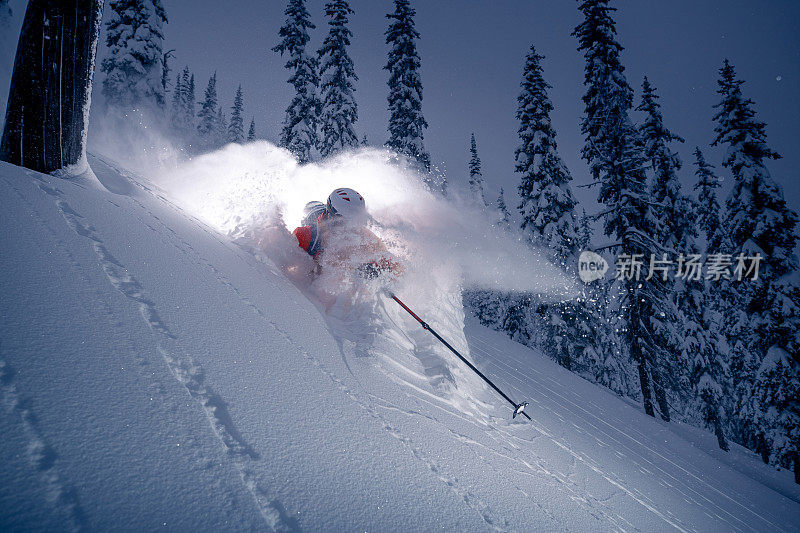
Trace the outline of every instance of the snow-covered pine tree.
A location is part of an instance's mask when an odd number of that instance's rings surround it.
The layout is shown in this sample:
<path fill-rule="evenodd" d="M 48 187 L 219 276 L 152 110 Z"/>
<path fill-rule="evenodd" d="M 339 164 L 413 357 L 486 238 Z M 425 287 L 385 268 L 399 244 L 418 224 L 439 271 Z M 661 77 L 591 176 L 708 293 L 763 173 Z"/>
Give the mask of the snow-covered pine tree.
<path fill-rule="evenodd" d="M 664 124 L 658 95 L 648 79 L 643 77 L 641 104 L 636 109 L 646 116 L 639 128 L 640 137 L 643 143 L 644 154 L 649 161 L 653 173 L 652 194 L 653 199 L 659 206 L 658 210 L 662 216 L 664 234 L 659 236 L 659 242 L 671 253 L 679 253 L 685 250 L 687 243 L 697 234 L 691 218 L 692 213 L 688 210 L 692 207 L 690 200 L 682 194 L 678 173 L 683 165 L 677 153 L 669 147 L 672 142 L 685 142 L 682 138 L 668 130 Z"/>
<path fill-rule="evenodd" d="M 587 141 L 582 153 L 599 188 L 598 201 L 606 206 L 603 213 L 605 234 L 615 240 L 610 248 L 618 253 L 618 267 L 629 264 L 633 268 L 624 272 L 632 275 L 617 276 L 622 295 L 619 303 L 622 337 L 626 349 L 637 367 L 644 409 L 648 415 L 654 416 L 653 395 L 654 390 L 663 418 L 669 419 L 669 409 L 662 389 L 655 385 L 662 383 L 658 361 L 666 354 L 659 340 L 666 326 L 660 313 L 672 304 L 658 274 L 649 280 L 636 279 L 634 263 L 636 258 L 647 260 L 654 254 L 659 258 L 664 251 L 653 235 L 661 235 L 660 221 L 651 210 L 646 172 L 646 163 L 638 138 L 638 132 L 628 116 L 632 106 L 633 92 L 626 80 L 620 57 L 622 47 L 616 40 L 616 31 L 609 0 L 584 0 L 578 5 L 585 18 L 572 33 L 579 39 L 579 50 L 584 51 L 586 92 L 583 98 L 585 113 L 581 126 Z"/>
<path fill-rule="evenodd" d="M 496 203 L 497 208 L 498 212 L 498 218 L 500 227 L 505 230 L 510 230 L 511 224 L 511 215 L 507 207 L 504 196 L 504 190 L 501 186 L 499 193 Z"/>
<path fill-rule="evenodd" d="M 165 105 L 164 90 L 161 80 L 163 73 L 163 25 L 168 22 L 166 13 L 160 0 L 112 0 L 109 4 L 111 15 L 106 25 L 106 43 L 109 49 L 108 57 L 103 60 L 101 69 L 106 75 L 103 82 L 102 93 L 108 105 L 123 113 L 135 108 L 156 112 L 163 109 Z"/>
<path fill-rule="evenodd" d="M 184 106 L 184 100 L 185 90 L 183 84 L 181 72 L 176 75 L 175 83 L 173 89 L 171 106 L 170 111 L 170 118 L 172 126 L 175 131 L 179 131 L 181 124 L 180 124 Z"/>
<path fill-rule="evenodd" d="M 547 250 L 549 260 L 565 269 L 571 269 L 577 259 L 578 244 L 577 225 L 574 210 L 576 204 L 570 187 L 571 175 L 558 154 L 555 131 L 549 118 L 553 107 L 546 92 L 550 87 L 544 79 L 541 64 L 542 57 L 532 45 L 526 59 L 516 115 L 519 124 L 518 133 L 521 142 L 515 153 L 516 171 L 522 176 L 518 190 L 521 200 L 518 209 L 521 215 L 521 228 L 532 245 Z M 582 351 L 586 344 L 585 331 L 590 329 L 582 323 L 589 317 L 579 301 L 537 303 L 536 308 L 540 312 L 546 329 L 543 350 L 569 370 L 581 365 Z"/>
<path fill-rule="evenodd" d="M 361 146 L 368 146 L 367 134 L 364 134 L 361 141 Z"/>
<path fill-rule="evenodd" d="M 421 37 L 414 24 L 415 11 L 411 6 L 409 0 L 394 0 L 395 12 L 385 15 L 391 21 L 385 34 L 387 43 L 390 47 L 387 64 L 383 68 L 389 71 L 389 93 L 387 98 L 390 115 L 388 128 L 389 138 L 385 145 L 396 152 L 417 162 L 426 175 L 425 180 L 430 188 L 441 190 L 441 186 L 435 183 L 429 172 L 431 168 L 430 156 L 424 148 L 424 130 L 429 126 L 422 114 L 423 89 L 420 76 L 421 61 L 417 51 L 416 40 Z"/>
<path fill-rule="evenodd" d="M 201 147 L 207 149 L 212 147 L 216 144 L 218 128 L 218 102 L 216 86 L 216 71 L 210 78 L 206 87 L 200 109 L 197 114 L 198 121 L 197 128 L 198 135 Z"/>
<path fill-rule="evenodd" d="M 521 200 L 518 209 L 522 217 L 521 227 L 531 244 L 552 251 L 550 259 L 564 266 L 568 259 L 573 256 L 578 244 L 577 227 L 574 211 L 576 203 L 569 184 L 572 178 L 557 151 L 556 133 L 550 122 L 550 113 L 553 107 L 546 92 L 551 86 L 543 79 L 541 61 L 544 57 L 536 53 L 532 45 L 526 59 L 516 115 L 519 125 L 518 131 L 520 144 L 515 153 L 516 171 L 522 176 L 518 190 Z"/>
<path fill-rule="evenodd" d="M 320 128 L 319 151 L 323 158 L 340 150 L 359 146 L 358 137 L 354 130 L 354 126 L 358 119 L 358 110 L 354 95 L 354 82 L 358 80 L 354 70 L 354 64 L 348 53 L 352 33 L 348 27 L 349 15 L 353 13 L 346 0 L 331 0 L 325 4 L 325 13 L 328 18 L 329 32 L 319 52 L 322 101 L 320 117 Z"/>
<path fill-rule="evenodd" d="M 228 125 L 227 123 L 226 116 L 220 105 L 217 110 L 217 114 L 215 122 L 214 139 L 214 143 L 215 147 L 220 147 L 226 144 L 227 140 Z"/>
<path fill-rule="evenodd" d="M 252 142 L 256 139 L 256 135 L 255 122 L 254 117 L 252 117 L 248 132 L 247 139 L 248 142 Z"/>
<path fill-rule="evenodd" d="M 233 104 L 231 108 L 231 117 L 227 133 L 227 141 L 231 143 L 241 143 L 245 141 L 243 115 L 243 95 L 241 85 L 239 85 L 236 92 Z"/>
<path fill-rule="evenodd" d="M 682 194 L 678 173 L 682 165 L 680 158 L 670 147 L 672 142 L 685 142 L 682 138 L 674 134 L 665 126 L 655 87 L 644 77 L 640 104 L 636 109 L 644 114 L 644 120 L 638 128 L 644 154 L 649 162 L 652 172 L 651 193 L 654 214 L 660 218 L 662 232 L 653 236 L 673 261 L 681 254 L 694 253 L 697 234 L 694 214 L 696 207 L 692 199 Z M 687 335 L 705 335 L 704 331 L 694 327 L 700 322 L 702 287 L 677 277 L 668 277 L 664 282 L 666 291 L 671 294 L 672 306 L 657 310 L 663 314 L 664 334 L 659 343 L 665 350 L 664 357 L 660 358 L 661 374 L 669 384 L 669 388 L 682 397 L 681 408 L 691 402 L 685 397 L 692 394 L 685 385 L 691 372 L 688 364 L 691 358 L 679 356 L 679 346 L 699 346 L 707 344 L 704 339 L 688 339 Z"/>
<path fill-rule="evenodd" d="M 714 172 L 714 166 L 707 162 L 700 148 L 696 147 L 694 151 L 697 181 L 694 189 L 698 192 L 697 224 L 701 235 L 706 238 L 706 249 L 715 253 L 720 251 L 721 241 L 720 230 L 721 226 L 720 215 L 721 210 L 717 196 L 716 189 L 721 187 L 721 182 Z"/>
<path fill-rule="evenodd" d="M 482 168 L 481 161 L 478 155 L 476 142 L 474 133 L 471 133 L 470 143 L 469 178 L 470 201 L 476 206 L 482 209 L 487 206 L 485 195 L 485 186 L 482 174 Z"/>
<path fill-rule="evenodd" d="M 171 119 L 172 127 L 176 136 L 185 143 L 189 144 L 196 134 L 195 121 L 195 96 L 194 75 L 190 73 L 188 66 L 185 66 L 181 73 L 177 74 L 172 100 Z"/>
<path fill-rule="evenodd" d="M 769 446 L 769 461 L 794 470 L 795 483 L 800 484 L 800 414 L 800 380 L 798 376 L 798 364 L 789 353 L 774 344 L 768 351 L 758 370 L 756 377 L 752 401 L 758 413 L 758 438 Z"/>
<path fill-rule="evenodd" d="M 746 322 L 731 325 L 727 331 L 742 330 L 745 334 L 732 339 L 731 366 L 737 392 L 739 426 L 745 443 L 759 450 L 765 459 L 772 458 L 787 467 L 795 467 L 796 476 L 800 478 L 796 419 L 776 414 L 782 402 L 781 391 L 794 389 L 797 402 L 796 384 L 800 363 L 800 290 L 796 283 L 798 263 L 795 253 L 798 215 L 786 204 L 781 187 L 774 182 L 766 166 L 767 160 L 781 157 L 767 146 L 766 125 L 756 118 L 753 101 L 744 97 L 733 66 L 725 59 L 718 82 L 721 101 L 716 105 L 714 146 L 728 145 L 722 165 L 732 173 L 734 184 L 726 205 L 723 227 L 734 257 L 762 257 L 758 278 L 731 282 L 727 305 L 746 311 Z M 775 380 L 763 379 L 770 374 Z"/>
<path fill-rule="evenodd" d="M 289 56 L 285 66 L 291 73 L 287 82 L 293 86 L 295 94 L 286 111 L 280 136 L 280 145 L 293 153 L 300 163 L 307 163 L 313 159 L 313 151 L 319 145 L 317 128 L 321 104 L 316 93 L 319 85 L 319 79 L 317 71 L 318 65 L 317 59 L 306 53 L 306 47 L 310 39 L 308 30 L 316 27 L 311 21 L 304 0 L 289 0 L 285 11 L 286 19 L 284 25 L 280 28 L 279 35 L 282 41 L 271 50 Z"/>
<path fill-rule="evenodd" d="M 727 343 L 722 329 L 725 310 L 720 304 L 719 293 L 710 280 L 703 279 L 695 281 L 688 281 L 684 293 L 684 309 L 689 316 L 684 324 L 685 340 L 681 346 L 681 357 L 690 363 L 689 387 L 694 394 L 697 405 L 694 410 L 700 413 L 704 423 L 715 432 L 720 448 L 727 451 L 729 447 L 723 427 L 725 426 L 724 405 L 729 389 L 730 376 L 727 361 Z M 699 191 L 699 200 L 694 212 L 700 234 L 706 243 L 706 252 L 715 250 L 720 237 L 719 220 L 719 206 L 714 189 L 720 186 L 719 181 L 713 174 L 713 167 L 706 162 L 700 149 L 696 148 L 695 153 L 696 175 L 698 179 L 695 189 Z M 692 251 L 701 252 L 700 247 Z"/>
<path fill-rule="evenodd" d="M 102 0 L 82 0 L 70 3 L 50 0 L 31 0 L 28 4 L 17 46 L 0 149 L 0 160 L 41 172 L 50 172 L 85 162 L 85 144 L 95 56 L 102 17 Z M 9 6 L 0 5 L 0 10 L 10 14 Z"/>

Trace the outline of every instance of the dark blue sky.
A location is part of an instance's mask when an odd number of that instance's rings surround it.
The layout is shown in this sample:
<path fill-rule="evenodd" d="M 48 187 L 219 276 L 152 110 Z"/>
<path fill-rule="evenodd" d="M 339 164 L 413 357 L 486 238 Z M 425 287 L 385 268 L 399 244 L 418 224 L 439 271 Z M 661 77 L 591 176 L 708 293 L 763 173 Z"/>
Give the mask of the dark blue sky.
<path fill-rule="evenodd" d="M 474 130 L 492 200 L 500 186 L 506 187 L 509 202 L 518 181 L 513 171 L 513 154 L 517 144 L 515 110 L 524 57 L 531 43 L 547 58 L 543 64 L 555 107 L 552 118 L 557 131 L 560 151 L 579 185 L 588 182 L 587 167 L 578 157 L 583 141 L 579 128 L 582 105 L 583 60 L 570 33 L 581 17 L 573 0 L 413 1 L 417 13 L 424 92 L 423 111 L 430 125 L 425 141 L 434 162 L 445 170 L 453 187 L 465 182 L 469 135 Z M 723 58 L 730 58 L 745 83 L 744 94 L 756 101 L 759 117 L 768 124 L 769 143 L 785 158 L 769 164 L 774 177 L 782 186 L 795 209 L 800 208 L 800 145 L 800 0 L 617 0 L 617 27 L 629 82 L 638 92 L 645 73 L 659 90 L 667 126 L 687 140 L 679 150 L 686 164 L 682 179 L 687 186 L 694 181 L 691 152 L 696 144 L 707 150 L 708 159 L 718 165 L 722 151 L 706 147 L 713 138 L 712 106 L 717 100 L 715 79 Z M 177 49 L 174 67 L 186 64 L 197 74 L 199 94 L 213 70 L 217 70 L 222 101 L 230 107 L 237 83 L 243 83 L 247 115 L 255 115 L 260 135 L 274 141 L 291 95 L 281 57 L 271 51 L 284 18 L 285 0 L 163 0 L 170 22 L 166 29 L 166 47 Z M 352 0 L 353 56 L 360 79 L 357 89 L 360 117 L 358 132 L 366 133 L 372 145 L 386 141 L 386 85 L 384 32 L 387 22 L 384 15 L 392 9 L 392 0 Z M 316 50 L 324 36 L 323 0 L 309 0 L 309 9 L 318 27 L 310 45 Z M 596 190 L 576 189 L 579 199 L 593 212 Z"/>

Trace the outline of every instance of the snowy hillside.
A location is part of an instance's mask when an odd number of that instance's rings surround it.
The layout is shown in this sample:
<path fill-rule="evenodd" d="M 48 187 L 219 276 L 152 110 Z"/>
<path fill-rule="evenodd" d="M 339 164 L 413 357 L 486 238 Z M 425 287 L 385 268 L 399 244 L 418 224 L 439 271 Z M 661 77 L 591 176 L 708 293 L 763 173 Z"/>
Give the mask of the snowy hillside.
<path fill-rule="evenodd" d="M 0 225 L 3 229 L 0 282 L 3 298 L 0 326 L 0 530 L 297 530 L 734 531 L 791 531 L 800 529 L 800 490 L 788 472 L 777 472 L 737 445 L 727 454 L 718 450 L 713 435 L 646 417 L 638 408 L 564 370 L 538 354 L 466 319 L 451 287 L 413 290 L 399 282 L 397 292 L 514 398 L 529 400 L 531 421 L 511 420 L 509 408 L 384 296 L 367 294 L 354 309 L 325 311 L 288 280 L 273 260 L 240 247 L 172 202 L 162 190 L 95 157 L 89 158 L 96 175 L 64 180 L 0 163 Z"/>

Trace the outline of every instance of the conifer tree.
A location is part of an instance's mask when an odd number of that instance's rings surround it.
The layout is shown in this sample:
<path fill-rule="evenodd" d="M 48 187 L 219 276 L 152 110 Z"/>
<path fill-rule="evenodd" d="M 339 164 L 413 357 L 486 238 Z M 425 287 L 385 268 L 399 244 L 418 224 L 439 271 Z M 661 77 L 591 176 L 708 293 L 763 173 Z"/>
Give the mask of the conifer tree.
<path fill-rule="evenodd" d="M 546 91 L 551 87 L 543 78 L 541 63 L 543 56 L 536 53 L 535 47 L 531 46 L 526 60 L 516 116 L 519 123 L 518 131 L 520 144 L 515 153 L 516 171 L 522 176 L 518 189 L 521 200 L 518 209 L 522 217 L 521 227 L 532 244 L 552 251 L 551 259 L 562 264 L 575 253 L 578 241 L 574 209 L 576 204 L 569 184 L 572 178 L 557 151 L 556 134 L 550 120 L 550 113 L 553 108 Z"/>
<path fill-rule="evenodd" d="M 253 142 L 256 138 L 255 122 L 254 117 L 252 117 L 248 132 L 247 139 L 248 142 Z"/>
<path fill-rule="evenodd" d="M 364 134 L 361 141 L 361 146 L 368 146 L 367 134 Z"/>
<path fill-rule="evenodd" d="M 196 107 L 196 92 L 195 77 L 193 73 L 190 75 L 187 67 L 184 72 L 185 76 L 183 80 L 185 92 L 184 97 L 184 114 L 186 127 L 191 131 L 195 129 L 196 117 L 195 113 Z"/>
<path fill-rule="evenodd" d="M 280 145 L 293 153 L 300 163 L 307 163 L 313 159 L 313 151 L 318 145 L 318 119 L 320 111 L 320 104 L 317 94 L 319 84 L 317 59 L 306 53 L 306 47 L 311 38 L 307 31 L 316 27 L 311 21 L 304 0 L 289 0 L 285 11 L 286 19 L 284 25 L 280 28 L 279 35 L 282 40 L 272 50 L 288 57 L 285 67 L 292 72 L 287 82 L 293 86 L 295 94 L 287 109 L 280 136 Z"/>
<path fill-rule="evenodd" d="M 586 92 L 583 98 L 585 113 L 581 126 L 586 142 L 582 153 L 599 188 L 598 201 L 604 205 L 604 233 L 614 239 L 612 249 L 617 252 L 618 265 L 631 267 L 619 269 L 621 331 L 625 347 L 637 368 L 644 409 L 648 415 L 654 416 L 653 395 L 654 391 L 663 418 L 669 419 L 669 409 L 663 389 L 659 361 L 667 355 L 660 341 L 666 326 L 660 313 L 671 304 L 659 274 L 649 280 L 637 279 L 634 266 L 636 259 L 662 255 L 663 249 L 653 236 L 661 234 L 660 220 L 652 211 L 647 188 L 646 163 L 636 129 L 628 116 L 632 105 L 633 93 L 626 80 L 620 57 L 622 47 L 616 40 L 616 30 L 608 0 L 584 0 L 578 5 L 585 19 L 572 33 L 579 39 L 579 50 L 584 51 Z"/>
<path fill-rule="evenodd" d="M 658 236 L 659 242 L 672 253 L 685 251 L 688 242 L 697 234 L 690 214 L 691 202 L 682 194 L 678 173 L 682 165 L 680 158 L 669 146 L 673 141 L 683 143 L 683 139 L 668 130 L 664 124 L 656 90 L 645 76 L 643 81 L 641 103 L 636 109 L 644 113 L 645 118 L 639 129 L 640 137 L 643 143 L 644 156 L 649 160 L 653 174 L 652 198 L 659 206 L 664 233 Z"/>
<path fill-rule="evenodd" d="M 243 95 L 241 85 L 239 85 L 236 92 L 233 105 L 231 109 L 231 118 L 227 133 L 227 141 L 233 143 L 241 143 L 245 141 L 243 121 Z"/>
<path fill-rule="evenodd" d="M 497 201 L 497 206 L 499 217 L 499 224 L 501 228 L 508 230 L 511 226 L 511 216 L 506 204 L 504 196 L 504 190 L 501 186 L 499 193 Z"/>
<path fill-rule="evenodd" d="M 216 86 L 216 71 L 210 78 L 204 93 L 204 97 L 197 115 L 198 119 L 197 129 L 200 142 L 203 147 L 208 148 L 216 144 L 218 128 L 218 104 Z"/>
<path fill-rule="evenodd" d="M 348 27 L 349 15 L 353 13 L 346 0 L 331 0 L 325 4 L 325 13 L 329 20 L 329 32 L 319 52 L 322 99 L 322 107 L 320 117 L 320 132 L 319 149 L 321 156 L 325 157 L 340 150 L 358 146 L 358 138 L 354 130 L 354 126 L 358 119 L 358 110 L 354 95 L 354 82 L 358 80 L 354 70 L 353 62 L 348 53 L 352 33 Z"/>
<path fill-rule="evenodd" d="M 722 331 L 724 307 L 719 304 L 719 292 L 709 279 L 692 280 L 686 280 L 684 307 L 686 315 L 684 321 L 684 341 L 681 346 L 681 357 L 689 363 L 688 388 L 694 393 L 697 410 L 701 413 L 703 422 L 714 431 L 720 448 L 727 451 L 729 447 L 723 428 L 724 401 L 729 388 L 729 369 L 726 359 L 728 346 Z M 713 173 L 713 167 L 705 161 L 698 147 L 695 153 L 698 180 L 695 189 L 699 191 L 699 201 L 694 214 L 706 243 L 706 252 L 711 254 L 719 238 L 719 206 L 714 189 L 720 185 Z M 697 247 L 693 252 L 702 251 Z"/>
<path fill-rule="evenodd" d="M 795 467 L 796 478 L 800 479 L 796 417 L 776 414 L 780 406 L 791 411 L 784 402 L 783 391 L 796 390 L 800 363 L 800 290 L 792 278 L 796 276 L 798 262 L 794 252 L 797 242 L 797 214 L 787 205 L 781 188 L 773 181 L 765 162 L 781 157 L 767 146 L 766 124 L 756 118 L 753 101 L 744 97 L 733 66 L 726 58 L 721 69 L 718 83 L 721 100 L 715 107 L 716 136 L 713 145 L 728 145 L 722 165 L 733 175 L 733 188 L 727 201 L 723 225 L 725 235 L 734 257 L 762 257 L 758 278 L 730 283 L 726 305 L 747 312 L 737 314 L 738 320 L 725 329 L 732 333 L 741 331 L 741 335 L 730 337 L 732 373 L 735 379 L 740 433 L 745 443 L 757 449 L 765 460 L 772 458 L 787 467 Z M 797 402 L 797 394 L 788 403 Z"/>
<path fill-rule="evenodd" d="M 181 73 L 177 75 L 172 101 L 172 115 L 171 119 L 173 128 L 177 135 L 185 142 L 190 143 L 192 139 L 196 134 L 195 119 L 195 92 L 194 75 L 190 73 L 188 66 L 185 66 Z"/>
<path fill-rule="evenodd" d="M 228 124 L 227 123 L 226 116 L 220 105 L 217 109 L 217 114 L 214 123 L 214 128 L 213 143 L 215 147 L 223 146 L 227 141 Z"/>
<path fill-rule="evenodd" d="M 108 105 L 123 112 L 140 106 L 153 111 L 161 110 L 165 107 L 164 89 L 162 84 L 163 66 L 163 25 L 168 22 L 166 13 L 160 0 L 112 0 L 109 4 L 111 16 L 106 25 L 106 43 L 109 49 L 108 57 L 103 60 L 101 69 L 106 75 L 103 83 L 102 92 Z"/>
<path fill-rule="evenodd" d="M 543 77 L 541 63 L 542 58 L 532 45 L 526 59 L 516 117 L 519 122 L 520 145 L 515 152 L 516 171 L 522 175 L 518 189 L 521 200 L 518 208 L 522 218 L 521 226 L 531 244 L 545 249 L 550 260 L 566 269 L 572 269 L 577 259 L 578 243 L 577 226 L 574 210 L 576 204 L 569 184 L 572 178 L 557 152 L 556 134 L 550 120 L 550 113 L 553 108 L 547 93 L 550 87 Z M 543 350 L 569 370 L 582 366 L 582 353 L 587 344 L 586 332 L 592 329 L 587 326 L 588 314 L 580 301 L 540 303 L 534 305 L 543 322 L 544 343 Z"/>
<path fill-rule="evenodd" d="M 411 6 L 409 0 L 394 0 L 395 12 L 385 15 L 391 21 L 385 34 L 387 43 L 390 47 L 387 64 L 383 68 L 389 71 L 388 88 L 388 106 L 390 114 L 388 130 L 389 136 L 386 146 L 400 154 L 416 161 L 426 174 L 431 168 L 430 157 L 424 146 L 424 130 L 429 126 L 422 114 L 423 89 L 420 76 L 421 61 L 417 51 L 416 40 L 421 37 L 414 24 L 415 11 Z M 441 189 L 440 185 L 435 184 L 431 176 L 426 175 L 425 180 L 431 189 Z"/>
<path fill-rule="evenodd" d="M 181 73 L 176 74 L 176 80 L 173 89 L 171 108 L 171 122 L 173 127 L 177 132 L 181 129 L 183 113 L 185 108 L 184 97 L 185 97 L 186 91 L 184 87 Z"/>
<path fill-rule="evenodd" d="M 473 204 L 481 208 L 486 208 L 486 203 L 484 185 L 484 180 L 482 174 L 481 160 L 478 155 L 474 133 L 472 133 L 470 143 L 469 179 L 470 199 Z"/>
<path fill-rule="evenodd" d="M 701 235 L 705 237 L 707 245 L 707 250 L 715 252 L 722 251 L 719 249 L 721 238 L 720 233 L 720 206 L 717 196 L 716 189 L 721 187 L 721 183 L 714 172 L 714 166 L 707 162 L 698 146 L 694 152 L 696 169 L 695 174 L 698 179 L 694 189 L 698 192 L 697 224 Z"/>
<path fill-rule="evenodd" d="M 682 162 L 669 145 L 673 142 L 685 142 L 682 138 L 673 133 L 665 126 L 656 90 L 645 76 L 643 81 L 641 103 L 636 109 L 644 113 L 644 120 L 638 129 L 644 155 L 649 162 L 652 173 L 652 181 L 650 194 L 654 213 L 660 220 L 660 233 L 653 232 L 653 236 L 668 255 L 667 260 L 673 260 L 680 255 L 695 252 L 695 242 L 697 230 L 694 224 L 696 207 L 692 199 L 683 195 L 678 175 Z M 687 364 L 692 355 L 680 356 L 680 347 L 694 347 L 708 344 L 706 339 L 689 339 L 688 334 L 705 336 L 706 332 L 695 327 L 701 320 L 703 288 L 697 283 L 672 276 L 663 281 L 666 291 L 671 294 L 671 305 L 655 311 L 663 315 L 664 335 L 658 342 L 665 349 L 664 356 L 659 361 L 663 376 L 669 377 L 670 388 L 684 395 L 689 393 L 684 386 L 691 370 Z"/>

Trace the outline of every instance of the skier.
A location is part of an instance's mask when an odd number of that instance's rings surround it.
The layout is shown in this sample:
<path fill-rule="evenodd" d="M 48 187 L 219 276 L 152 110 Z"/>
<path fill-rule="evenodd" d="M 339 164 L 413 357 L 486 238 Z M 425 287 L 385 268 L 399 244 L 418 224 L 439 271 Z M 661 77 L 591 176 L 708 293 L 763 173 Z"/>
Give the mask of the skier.
<path fill-rule="evenodd" d="M 321 271 L 322 264 L 344 268 L 351 264 L 362 277 L 373 279 L 386 270 L 398 275 L 402 270 L 401 265 L 387 257 L 389 252 L 386 247 L 375 234 L 366 227 L 369 217 L 363 197 L 353 189 L 345 188 L 337 188 L 330 194 L 323 209 L 319 209 L 320 202 L 309 202 L 304 210 L 305 214 L 302 225 L 293 231 L 300 247 L 308 253 L 317 263 L 317 274 Z M 331 248 L 323 262 L 323 252 L 326 247 Z"/>

